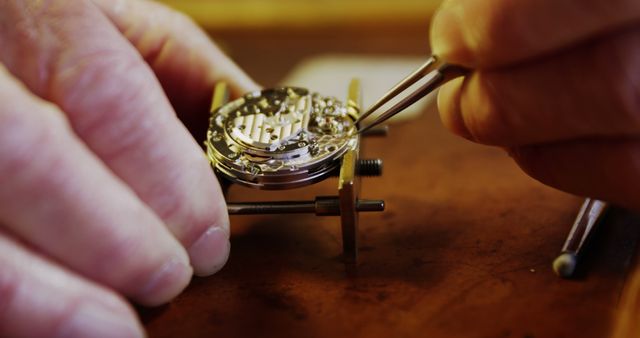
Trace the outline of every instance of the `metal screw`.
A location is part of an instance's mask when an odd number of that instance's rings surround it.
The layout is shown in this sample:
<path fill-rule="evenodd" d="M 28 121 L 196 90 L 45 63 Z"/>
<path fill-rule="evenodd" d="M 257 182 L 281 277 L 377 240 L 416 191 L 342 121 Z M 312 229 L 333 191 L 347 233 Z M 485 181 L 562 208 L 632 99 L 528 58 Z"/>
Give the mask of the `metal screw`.
<path fill-rule="evenodd" d="M 356 169 L 356 174 L 360 176 L 369 177 L 374 177 L 382 175 L 383 167 L 383 161 L 380 159 L 362 159 L 357 162 Z"/>

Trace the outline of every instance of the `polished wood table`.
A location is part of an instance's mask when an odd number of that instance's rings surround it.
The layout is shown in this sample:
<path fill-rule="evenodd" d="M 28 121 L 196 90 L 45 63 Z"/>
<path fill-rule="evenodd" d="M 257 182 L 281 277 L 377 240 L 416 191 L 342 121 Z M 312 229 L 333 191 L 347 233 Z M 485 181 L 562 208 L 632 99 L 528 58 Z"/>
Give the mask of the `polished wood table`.
<path fill-rule="evenodd" d="M 636 245 L 640 234 L 638 218 L 623 210 L 613 209 L 591 243 L 576 280 L 561 280 L 551 271 L 551 263 L 559 251 L 580 205 L 582 199 L 544 186 L 522 173 L 503 150 L 469 143 L 452 135 L 442 128 L 434 107 L 415 120 L 393 125 L 387 137 L 364 140 L 364 156 L 384 159 L 384 176 L 363 179 L 362 198 L 384 198 L 388 208 L 381 214 L 362 214 L 360 221 L 360 261 L 355 269 L 342 263 L 340 229 L 338 217 L 294 216 L 232 216 L 232 254 L 224 270 L 209 278 L 194 278 L 188 289 L 171 304 L 157 309 L 139 309 L 150 337 L 572 337 L 605 337 L 611 332 L 628 274 L 635 266 Z M 426 54 L 428 43 L 418 43 L 426 35 L 417 29 L 384 35 L 338 31 L 329 36 L 315 32 L 216 32 L 222 44 L 243 67 L 265 85 L 277 83 L 295 63 L 308 56 L 325 51 L 370 54 L 399 53 Z M 335 193 L 338 181 L 331 179 L 310 187 L 282 192 L 266 192 L 232 186 L 228 200 L 306 199 Z"/>

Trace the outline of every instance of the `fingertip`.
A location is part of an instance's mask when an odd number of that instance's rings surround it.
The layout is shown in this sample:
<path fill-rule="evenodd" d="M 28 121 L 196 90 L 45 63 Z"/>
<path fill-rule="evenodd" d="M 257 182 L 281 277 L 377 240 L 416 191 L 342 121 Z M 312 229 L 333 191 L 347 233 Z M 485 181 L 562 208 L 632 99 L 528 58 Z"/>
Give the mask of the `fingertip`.
<path fill-rule="evenodd" d="M 190 265 L 187 257 L 182 249 L 182 253 L 177 255 L 166 261 L 150 276 L 138 295 L 134 297 L 137 302 L 146 306 L 158 306 L 168 302 L 174 298 L 186 288 L 190 281 L 193 273 L 193 269 Z"/>
<path fill-rule="evenodd" d="M 473 139 L 471 134 L 465 123 L 461 107 L 461 101 L 462 89 L 464 82 L 464 78 L 460 77 L 452 80 L 441 87 L 438 94 L 437 100 L 438 108 L 441 120 L 446 127 L 455 134 L 467 139 Z"/>
<path fill-rule="evenodd" d="M 430 38 L 432 53 L 445 59 L 449 62 L 468 66 L 473 64 L 471 49 L 468 45 L 469 41 L 465 35 L 462 14 L 463 16 L 463 7 L 453 1 L 444 1 L 432 18 L 430 33 Z"/>
<path fill-rule="evenodd" d="M 257 83 L 243 71 L 234 64 L 229 70 L 230 74 L 226 75 L 227 80 L 230 85 L 233 98 L 234 97 L 240 97 L 247 93 L 260 90 L 264 87 Z"/>
<path fill-rule="evenodd" d="M 228 226 L 211 226 L 190 246 L 188 250 L 194 270 L 195 276 L 209 276 L 219 271 L 226 263 L 228 259 L 230 251 L 229 231 Z"/>
<path fill-rule="evenodd" d="M 57 336 L 62 337 L 89 337 L 112 338 L 141 338 L 146 336 L 142 326 L 131 311 L 116 311 L 95 303 L 89 302 L 85 302 L 74 311 L 72 315 L 66 319 L 60 328 Z"/>
<path fill-rule="evenodd" d="M 227 261 L 229 255 L 230 247 L 229 239 L 230 235 L 230 222 L 224 195 L 218 182 L 211 182 L 205 186 L 207 187 L 206 191 L 199 200 L 198 208 L 196 209 L 199 216 L 191 219 L 191 225 L 184 228 L 184 234 L 180 236 L 180 240 L 186 249 L 195 275 L 200 276 L 207 276 L 213 274 L 221 269 Z M 213 174 L 211 176 L 215 178 Z"/>
<path fill-rule="evenodd" d="M 264 87 L 260 85 L 247 75 L 243 74 L 244 75 L 239 75 L 237 78 L 238 88 L 244 93 L 260 90 Z"/>

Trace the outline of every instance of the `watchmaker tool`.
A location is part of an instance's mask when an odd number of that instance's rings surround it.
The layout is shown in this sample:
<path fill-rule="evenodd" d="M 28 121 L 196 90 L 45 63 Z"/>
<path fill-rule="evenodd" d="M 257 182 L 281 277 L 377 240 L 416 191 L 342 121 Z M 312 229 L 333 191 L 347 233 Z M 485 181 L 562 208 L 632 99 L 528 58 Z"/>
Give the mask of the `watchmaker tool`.
<path fill-rule="evenodd" d="M 356 122 L 360 112 L 360 82 L 352 79 L 346 102 L 312 93 L 303 88 L 291 87 L 274 88 L 248 93 L 236 100 L 228 102 L 228 90 L 226 84 L 220 83 L 216 86 L 212 102 L 210 124 L 205 145 L 213 168 L 224 184 L 236 184 L 252 188 L 267 190 L 282 190 L 310 185 L 331 177 L 338 176 L 338 190 L 336 196 L 319 196 L 310 201 L 244 202 L 227 201 L 228 211 L 231 215 L 313 213 L 319 216 L 340 216 L 344 256 L 347 262 L 355 263 L 357 259 L 358 212 L 384 211 L 384 201 L 358 199 L 360 176 L 380 176 L 382 171 L 382 160 L 359 160 L 361 136 L 385 134 L 383 128 L 369 129 L 367 133 L 356 133 Z"/>
<path fill-rule="evenodd" d="M 580 256 L 590 235 L 607 209 L 607 204 L 601 201 L 587 198 L 583 204 L 564 244 L 560 255 L 553 261 L 553 269 L 557 275 L 563 278 L 569 278 L 573 276 Z"/>
<path fill-rule="evenodd" d="M 457 77 L 465 75 L 468 71 L 466 68 L 460 66 L 448 64 L 438 57 L 432 54 L 428 60 L 412 73 L 393 87 L 365 112 L 360 116 L 356 122 L 359 126 L 358 132 L 362 133 L 384 122 L 413 104 L 445 83 Z M 377 118 L 367 125 L 361 124 L 364 120 L 388 102 L 402 94 L 410 87 L 419 81 L 426 77 L 425 83 L 420 86 L 414 91 L 409 93 L 395 104 L 380 114 Z"/>

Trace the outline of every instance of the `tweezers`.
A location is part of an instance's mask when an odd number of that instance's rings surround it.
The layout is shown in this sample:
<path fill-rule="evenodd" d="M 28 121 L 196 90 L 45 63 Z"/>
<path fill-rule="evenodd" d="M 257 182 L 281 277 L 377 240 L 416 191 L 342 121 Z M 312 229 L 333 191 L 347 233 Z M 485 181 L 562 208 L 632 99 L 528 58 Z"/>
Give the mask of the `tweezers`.
<path fill-rule="evenodd" d="M 443 84 L 457 77 L 462 76 L 468 73 L 468 69 L 460 66 L 448 64 L 438 57 L 432 54 L 428 60 L 417 69 L 393 87 L 385 94 L 363 114 L 355 121 L 358 128 L 358 133 L 362 133 L 384 122 L 393 116 L 399 113 L 423 97 L 432 92 Z M 361 122 L 388 102 L 406 91 L 411 86 L 423 78 L 427 78 L 426 82 L 415 90 L 399 100 L 398 102 L 380 114 L 377 118 L 367 125 L 361 125 Z"/>

